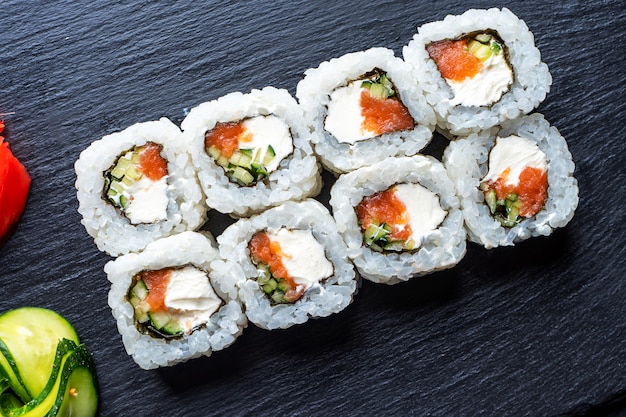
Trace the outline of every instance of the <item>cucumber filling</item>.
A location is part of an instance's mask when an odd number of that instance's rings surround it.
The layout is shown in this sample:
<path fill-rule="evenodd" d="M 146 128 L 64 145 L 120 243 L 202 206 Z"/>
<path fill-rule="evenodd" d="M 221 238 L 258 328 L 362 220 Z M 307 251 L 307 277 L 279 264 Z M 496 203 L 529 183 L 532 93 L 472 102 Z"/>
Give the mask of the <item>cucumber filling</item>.
<path fill-rule="evenodd" d="M 237 149 L 230 158 L 224 156 L 218 147 L 214 146 L 209 147 L 207 151 L 210 156 L 215 160 L 218 165 L 222 167 L 230 180 L 244 186 L 248 186 L 264 179 L 269 175 L 267 167 L 277 154 L 272 146 L 268 145 L 265 155 L 261 158 L 259 153 L 253 158 L 253 149 Z"/>
<path fill-rule="evenodd" d="M 502 226 L 507 227 L 513 227 L 519 223 L 523 218 L 519 215 L 520 210 L 523 205 L 522 201 L 518 199 L 518 195 L 510 192 L 504 200 L 498 200 L 497 198 L 495 189 L 490 188 L 488 184 L 484 183 L 481 186 L 481 190 L 484 194 L 485 202 L 494 218 L 499 221 Z"/>
<path fill-rule="evenodd" d="M 301 295 L 296 287 L 290 282 L 282 278 L 278 278 L 273 275 L 268 265 L 260 261 L 255 263 L 257 270 L 257 283 L 270 300 L 272 304 L 286 304 L 293 303 L 299 299 Z"/>
<path fill-rule="evenodd" d="M 149 291 L 143 280 L 137 278 L 136 282 L 131 288 L 128 294 L 128 300 L 134 309 L 135 319 L 139 328 L 165 338 L 169 338 L 182 336 L 184 331 L 176 319 L 168 311 L 162 310 L 153 311 L 147 300 Z"/>

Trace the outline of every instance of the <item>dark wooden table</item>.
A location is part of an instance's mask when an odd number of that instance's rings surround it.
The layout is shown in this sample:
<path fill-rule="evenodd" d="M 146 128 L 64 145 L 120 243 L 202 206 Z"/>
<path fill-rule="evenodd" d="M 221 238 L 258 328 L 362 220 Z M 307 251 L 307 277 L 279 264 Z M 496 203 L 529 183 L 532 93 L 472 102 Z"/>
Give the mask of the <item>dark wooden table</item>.
<path fill-rule="evenodd" d="M 565 136 L 574 157 L 581 201 L 572 223 L 547 238 L 533 239 L 514 247 L 487 251 L 471 243 L 463 261 L 453 269 L 391 287 L 364 282 L 352 305 L 340 314 L 282 331 L 266 331 L 250 326 L 233 346 L 216 354 L 167 369 L 143 371 L 126 354 L 107 303 L 108 283 L 102 267 L 111 258 L 99 252 L 81 225 L 75 194 L 73 165 L 80 152 L 93 141 L 138 122 L 167 117 L 179 124 L 190 107 L 234 91 L 246 92 L 272 84 L 293 93 L 305 70 L 331 58 L 375 46 L 390 47 L 399 54 L 419 25 L 467 10 L 492 6 L 488 1 L 383 1 L 370 4 L 354 1 L 123 2 L 106 0 L 93 2 L 4 0 L 0 34 L 0 113 L 16 112 L 5 117 L 7 139 L 34 179 L 26 210 L 14 236 L 0 250 L 0 311 L 28 304 L 51 308 L 68 317 L 94 354 L 98 373 L 102 416 L 315 415 L 515 415 L 574 415 L 618 413 L 626 393 L 626 295 L 624 249 L 626 228 L 621 203 L 625 201 L 626 39 L 626 9 L 622 0 L 595 2 L 519 2 L 508 7 L 529 25 L 553 77 L 552 89 L 538 110 Z M 206 228 L 218 235 L 232 220 L 212 211 Z M 437 137 L 426 152 L 439 156 L 446 142 Z M 333 176 L 325 174 L 326 187 L 318 199 L 326 203 Z"/>

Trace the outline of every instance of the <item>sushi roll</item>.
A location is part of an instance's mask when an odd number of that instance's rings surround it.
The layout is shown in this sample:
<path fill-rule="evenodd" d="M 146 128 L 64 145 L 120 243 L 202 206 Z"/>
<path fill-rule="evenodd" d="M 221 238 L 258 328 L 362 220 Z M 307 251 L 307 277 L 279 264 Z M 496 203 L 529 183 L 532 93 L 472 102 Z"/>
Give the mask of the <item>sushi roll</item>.
<path fill-rule="evenodd" d="M 444 163 L 461 199 L 462 210 L 470 240 L 486 247 L 509 246 L 533 236 L 547 236 L 556 228 L 563 227 L 571 220 L 578 204 L 578 183 L 573 175 L 575 166 L 565 140 L 555 127 L 551 126 L 541 114 L 533 114 L 514 120 L 505 122 L 500 130 L 477 133 L 450 143 L 443 156 Z"/>
<path fill-rule="evenodd" d="M 362 277 L 377 283 L 394 284 L 456 265 L 464 256 L 466 249 L 466 239 L 460 205 L 453 185 L 441 163 L 432 157 L 417 155 L 412 157 L 391 158 L 340 176 L 331 189 L 330 202 L 338 229 L 348 247 L 348 253 Z"/>
<path fill-rule="evenodd" d="M 198 229 L 206 220 L 207 208 L 190 159 L 183 145 L 182 134 L 178 127 L 165 118 L 159 120 L 135 124 L 122 131 L 108 135 L 93 143 L 81 153 L 75 164 L 77 197 L 79 202 L 78 210 L 82 217 L 82 223 L 100 250 L 114 256 L 142 250 L 147 244 L 160 238 L 185 231 Z"/>
<path fill-rule="evenodd" d="M 312 139 L 316 152 L 325 167 L 336 174 L 348 172 L 363 166 L 367 166 L 390 156 L 408 156 L 416 154 L 430 142 L 435 124 L 434 114 L 426 102 L 421 89 L 412 79 L 410 66 L 401 59 L 394 56 L 393 51 L 385 48 L 372 48 L 365 51 L 350 53 L 320 64 L 318 68 L 309 69 L 297 86 L 296 95 L 305 112 L 307 123 L 313 134 Z"/>
<path fill-rule="evenodd" d="M 439 130 L 446 135 L 464 135 L 486 129 L 530 112 L 544 100 L 552 81 L 547 65 L 541 61 L 540 53 L 534 43 L 534 38 L 526 24 L 506 8 L 500 9 L 493 8 L 486 10 L 471 9 L 460 15 L 455 16 L 449 15 L 442 21 L 427 23 L 421 26 L 411 42 L 403 48 L 404 59 L 413 66 L 413 74 L 426 93 L 426 99 L 435 111 Z"/>
<path fill-rule="evenodd" d="M 219 254 L 211 240 L 201 233 L 189 231 L 152 242 L 140 253 L 127 254 L 107 263 L 104 269 L 111 284 L 108 299 L 126 350 L 141 368 L 148 369 L 169 366 L 201 356 L 210 356 L 212 352 L 223 349 L 232 344 L 248 324 L 238 299 L 235 286 L 229 282 L 218 278 L 213 270 L 213 264 L 219 260 Z"/>
<path fill-rule="evenodd" d="M 357 289 L 357 277 L 352 264 L 346 254 L 346 248 L 328 211 L 321 203 L 311 199 L 300 202 L 288 202 L 247 219 L 241 219 L 226 229 L 218 238 L 220 254 L 226 261 L 220 266 L 216 266 L 217 273 L 236 283 L 248 320 L 260 327 L 269 330 L 288 327 L 306 322 L 309 318 L 324 317 L 340 312 L 350 304 Z"/>
<path fill-rule="evenodd" d="M 204 103 L 192 109 L 181 125 L 190 149 L 201 185 L 205 193 L 208 206 L 222 213 L 237 217 L 245 217 L 290 200 L 299 200 L 319 194 L 322 184 L 320 170 L 309 141 L 309 133 L 304 123 L 301 110 L 294 98 L 285 90 L 267 87 L 262 90 L 253 90 L 248 94 L 232 93 L 213 101 Z"/>

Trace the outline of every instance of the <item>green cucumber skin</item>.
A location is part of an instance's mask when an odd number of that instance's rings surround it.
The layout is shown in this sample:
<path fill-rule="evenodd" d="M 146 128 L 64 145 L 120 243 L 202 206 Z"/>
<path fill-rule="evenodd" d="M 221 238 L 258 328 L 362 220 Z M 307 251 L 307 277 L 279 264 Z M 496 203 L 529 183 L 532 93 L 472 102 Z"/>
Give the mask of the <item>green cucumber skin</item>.
<path fill-rule="evenodd" d="M 62 338 L 71 340 L 78 344 L 79 340 L 75 330 L 67 320 L 55 312 L 47 309 L 36 307 L 24 307 L 6 312 L 0 316 L 0 339 L 12 357 L 20 379 L 28 395 L 27 401 L 37 395 L 44 387 L 48 379 L 49 370 L 53 362 L 58 340 Z M 37 349 L 38 354 L 34 359 L 31 354 L 33 347 Z M 26 338 L 21 335 L 29 333 L 33 336 Z M 6 359 L 7 354 L 3 352 Z"/>
<path fill-rule="evenodd" d="M 0 338 L 0 376 L 11 388 L 21 401 L 26 402 L 31 401 L 32 396 L 25 387 L 25 385 L 22 379 L 18 368 L 12 355 L 2 340 Z"/>
<path fill-rule="evenodd" d="M 21 407 L 12 409 L 7 413 L 7 417 L 90 417 L 95 416 L 98 405 L 97 383 L 95 377 L 95 368 L 92 356 L 84 345 L 77 345 L 72 341 L 64 339 L 59 342 L 51 376 L 44 390 L 34 399 Z M 73 387 L 78 395 L 69 394 Z"/>

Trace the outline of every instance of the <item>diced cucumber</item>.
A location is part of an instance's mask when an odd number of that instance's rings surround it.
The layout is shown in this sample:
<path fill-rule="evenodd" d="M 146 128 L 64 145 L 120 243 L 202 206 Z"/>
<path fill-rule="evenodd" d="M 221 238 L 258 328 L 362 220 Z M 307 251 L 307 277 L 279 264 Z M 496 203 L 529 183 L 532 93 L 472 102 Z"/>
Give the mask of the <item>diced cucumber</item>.
<path fill-rule="evenodd" d="M 182 333 L 183 330 L 176 320 L 171 319 L 171 320 L 166 323 L 162 328 L 161 331 L 162 331 L 167 334 L 172 335 L 176 335 L 180 333 Z"/>
<path fill-rule="evenodd" d="M 268 293 L 268 294 L 272 292 L 276 289 L 278 285 L 277 281 L 273 278 L 271 278 L 263 287 L 264 292 Z"/>
<path fill-rule="evenodd" d="M 147 312 L 144 312 L 140 310 L 135 310 L 135 317 L 138 323 L 147 323 L 150 319 L 150 318 Z"/>
<path fill-rule="evenodd" d="M 485 33 L 483 33 L 478 35 L 474 38 L 479 42 L 484 44 L 488 44 L 490 41 L 492 37 L 492 35 Z"/>
<path fill-rule="evenodd" d="M 291 287 L 291 286 L 286 280 L 282 279 L 278 281 L 277 288 L 277 289 L 285 293 L 292 288 Z"/>
<path fill-rule="evenodd" d="M 266 155 L 271 155 L 272 158 L 276 156 L 276 153 L 274 149 L 271 145 L 270 145 L 269 144 L 267 150 Z"/>
<path fill-rule="evenodd" d="M 371 85 L 370 89 L 370 93 L 373 97 L 380 98 L 385 98 L 387 97 L 385 89 L 383 85 L 375 83 Z"/>
<path fill-rule="evenodd" d="M 132 164 L 131 160 L 124 157 L 120 157 L 117 162 L 116 166 L 110 172 L 111 176 L 117 179 L 122 179 L 122 178 L 125 174 L 127 170 Z"/>
<path fill-rule="evenodd" d="M 484 194 L 485 196 L 485 201 L 488 206 L 491 213 L 494 214 L 496 211 L 497 205 L 497 201 L 496 192 L 494 189 L 490 189 Z"/>
<path fill-rule="evenodd" d="M 363 82 L 362 80 L 361 86 L 362 88 L 366 88 L 370 89 L 373 84 L 373 82 L 369 80 L 364 80 Z"/>
<path fill-rule="evenodd" d="M 242 154 L 250 157 L 251 159 L 253 155 L 253 149 L 239 149 L 238 152 Z"/>
<path fill-rule="evenodd" d="M 131 290 L 131 294 L 136 296 L 137 297 L 142 300 L 146 298 L 148 294 L 148 289 L 146 285 L 143 280 L 138 280 Z"/>
<path fill-rule="evenodd" d="M 271 295 L 271 299 L 276 303 L 281 303 L 285 302 L 284 295 L 284 293 L 280 291 L 276 291 Z"/>
<path fill-rule="evenodd" d="M 109 189 L 114 191 L 118 194 L 122 194 L 124 191 L 125 190 L 125 186 L 120 182 L 116 180 L 112 180 Z"/>
<path fill-rule="evenodd" d="M 217 160 L 218 165 L 219 165 L 223 167 L 227 167 L 229 163 L 229 159 L 222 154 Z"/>
<path fill-rule="evenodd" d="M 255 176 L 258 181 L 259 177 L 267 176 L 268 173 L 266 169 L 263 165 L 255 163 L 252 163 L 250 167 L 252 172 L 253 176 Z"/>
<path fill-rule="evenodd" d="M 152 324 L 155 329 L 160 330 L 170 321 L 170 316 L 167 312 L 163 311 L 150 311 L 148 313 L 150 320 Z"/>
<path fill-rule="evenodd" d="M 469 52 L 473 54 L 477 58 L 482 61 L 486 61 L 492 55 L 492 51 L 490 47 L 477 41 L 471 40 L 468 45 Z"/>
<path fill-rule="evenodd" d="M 235 167 L 232 175 L 237 181 L 244 185 L 248 185 L 254 181 L 254 178 L 250 172 L 239 166 Z"/>
<path fill-rule="evenodd" d="M 270 272 L 268 266 L 261 262 L 260 261 L 257 265 L 257 283 L 261 286 L 265 285 L 272 277 Z"/>
<path fill-rule="evenodd" d="M 137 181 L 142 177 L 142 173 L 135 167 L 137 166 L 131 165 L 133 166 L 129 166 L 127 170 L 125 175 L 129 177 L 132 181 Z"/>
<path fill-rule="evenodd" d="M 124 209 L 126 208 L 128 203 L 128 199 L 123 195 L 120 195 L 119 198 L 119 204 L 123 210 Z"/>
<path fill-rule="evenodd" d="M 218 160 L 222 154 L 219 148 L 215 146 L 210 146 L 207 151 L 210 157 L 215 158 L 213 159 Z"/>
<path fill-rule="evenodd" d="M 492 42 L 490 46 L 491 47 L 491 51 L 496 55 L 501 53 L 502 51 L 502 46 L 497 42 Z"/>

